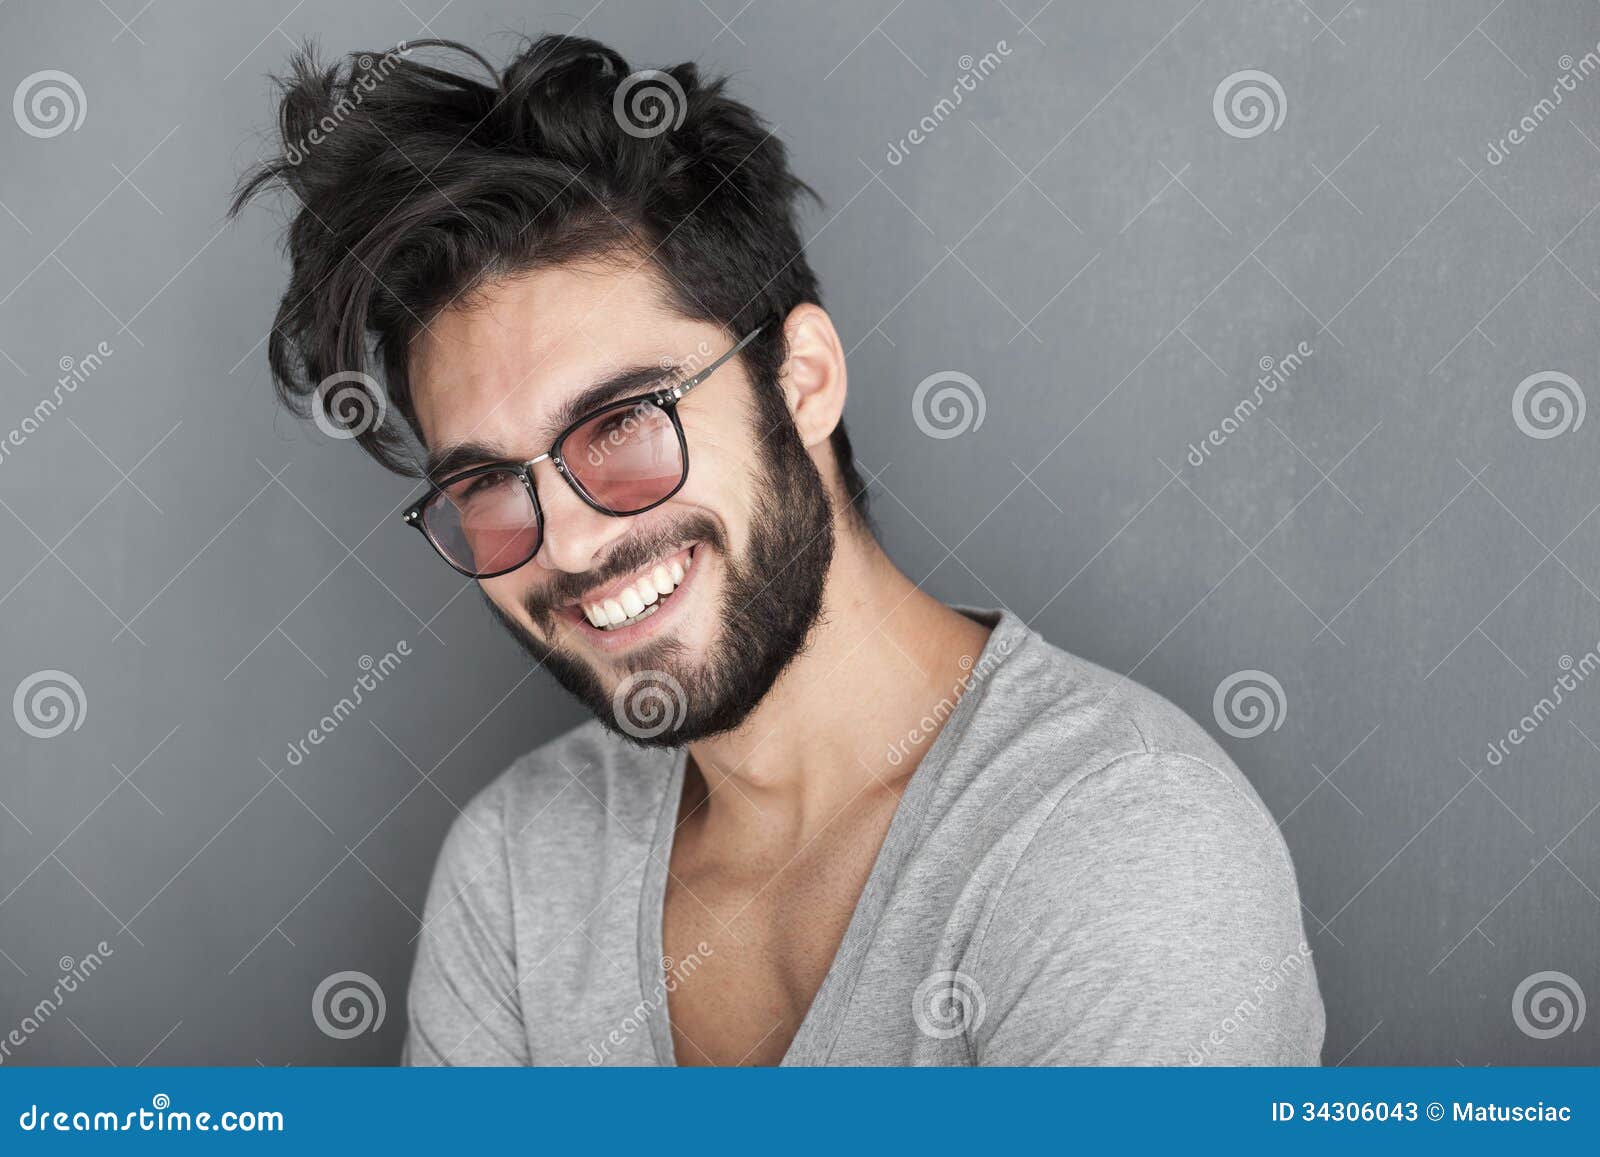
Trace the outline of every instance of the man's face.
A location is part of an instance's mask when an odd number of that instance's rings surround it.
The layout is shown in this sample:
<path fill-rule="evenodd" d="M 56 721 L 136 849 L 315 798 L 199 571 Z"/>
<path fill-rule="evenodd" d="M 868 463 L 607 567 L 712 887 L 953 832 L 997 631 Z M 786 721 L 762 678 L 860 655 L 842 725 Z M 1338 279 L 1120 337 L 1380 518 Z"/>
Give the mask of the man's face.
<path fill-rule="evenodd" d="M 532 468 L 545 523 L 540 551 L 525 567 L 480 583 L 494 613 L 517 639 L 608 726 L 642 743 L 677 745 L 735 728 L 755 706 L 801 647 L 818 616 L 834 543 L 830 507 L 819 473 L 789 419 L 776 383 L 752 383 L 740 358 L 725 363 L 677 407 L 688 445 L 689 473 L 684 486 L 664 504 L 637 516 L 611 517 L 588 506 L 546 460 Z M 453 471 L 492 461 L 525 461 L 549 451 L 574 402 L 596 384 L 637 369 L 643 378 L 688 376 L 710 364 L 736 341 L 712 324 L 685 319 L 668 307 L 652 270 L 597 263 L 550 268 L 496 284 L 434 321 L 416 343 L 410 371 L 417 418 L 432 457 L 470 447 Z M 588 397 L 584 408 L 647 392 L 655 385 L 637 378 L 614 397 Z"/>

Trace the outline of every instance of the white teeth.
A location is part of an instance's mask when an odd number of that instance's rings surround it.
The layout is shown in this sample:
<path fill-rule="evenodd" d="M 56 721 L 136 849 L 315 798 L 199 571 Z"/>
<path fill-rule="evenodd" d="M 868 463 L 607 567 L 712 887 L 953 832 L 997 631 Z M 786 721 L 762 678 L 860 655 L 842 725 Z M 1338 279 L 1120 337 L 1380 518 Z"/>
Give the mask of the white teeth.
<path fill-rule="evenodd" d="M 599 603 L 583 604 L 582 611 L 596 629 L 606 630 L 639 621 L 658 610 L 660 600 L 674 592 L 683 581 L 693 555 L 688 555 L 682 562 L 675 560 L 655 567 L 632 586 L 624 588 L 613 598 L 606 599 Z"/>

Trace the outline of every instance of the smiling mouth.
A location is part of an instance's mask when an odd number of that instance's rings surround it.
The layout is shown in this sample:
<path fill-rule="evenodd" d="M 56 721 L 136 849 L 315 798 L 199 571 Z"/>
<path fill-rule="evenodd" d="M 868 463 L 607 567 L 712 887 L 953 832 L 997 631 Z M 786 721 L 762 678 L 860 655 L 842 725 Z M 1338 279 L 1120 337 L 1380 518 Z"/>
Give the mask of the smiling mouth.
<path fill-rule="evenodd" d="M 575 604 L 592 627 L 605 633 L 635 625 L 656 614 L 684 582 L 693 562 L 694 546 L 683 549 L 636 573 L 623 582 L 610 584 L 602 590 L 585 596 Z"/>

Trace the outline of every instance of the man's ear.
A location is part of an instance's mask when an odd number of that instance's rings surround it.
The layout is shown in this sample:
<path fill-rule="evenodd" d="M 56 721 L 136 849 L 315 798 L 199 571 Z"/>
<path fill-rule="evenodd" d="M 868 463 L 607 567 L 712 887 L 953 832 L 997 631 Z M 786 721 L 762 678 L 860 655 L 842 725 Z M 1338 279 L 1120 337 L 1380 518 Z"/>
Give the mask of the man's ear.
<path fill-rule="evenodd" d="M 779 375 L 779 382 L 798 433 L 809 451 L 827 440 L 841 421 L 847 393 L 847 374 L 841 342 L 827 312 L 817 305 L 808 303 L 794 307 L 783 323 L 787 344 L 787 356 Z"/>

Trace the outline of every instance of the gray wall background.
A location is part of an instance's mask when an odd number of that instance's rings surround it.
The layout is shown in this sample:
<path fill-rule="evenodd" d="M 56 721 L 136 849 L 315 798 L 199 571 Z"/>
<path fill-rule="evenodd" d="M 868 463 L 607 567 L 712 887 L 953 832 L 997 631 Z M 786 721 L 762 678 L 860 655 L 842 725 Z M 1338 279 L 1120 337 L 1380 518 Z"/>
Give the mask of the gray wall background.
<path fill-rule="evenodd" d="M 578 712 L 501 637 L 479 604 L 394 517 L 411 487 L 273 405 L 261 343 L 285 275 L 268 211 L 226 228 L 221 215 L 233 180 L 265 147 L 272 71 L 304 36 L 338 53 L 442 34 L 506 55 L 517 32 L 580 31 L 616 44 L 638 68 L 697 58 L 770 118 L 828 204 L 806 231 L 852 366 L 849 418 L 891 551 L 913 577 L 947 600 L 1011 607 L 1051 640 L 1157 688 L 1218 733 L 1278 818 L 1295 858 L 1329 1017 L 1327 1063 L 1571 1063 L 1600 1060 L 1600 1015 L 1566 1015 L 1539 991 L 1600 994 L 1600 685 L 1580 684 L 1495 765 L 1487 754 L 1600 641 L 1600 419 L 1515 403 L 1520 382 L 1551 371 L 1572 405 L 1600 386 L 1594 330 L 1600 271 L 1600 76 L 1582 75 L 1549 115 L 1532 111 L 1600 40 L 1595 3 L 988 2 L 515 4 L 432 0 L 224 4 L 13 0 L 0 9 L 0 97 L 43 69 L 67 71 L 83 90 L 81 125 L 44 137 L 0 116 L 0 443 L 102 341 L 113 352 L 0 459 L 0 699 L 43 671 L 71 674 L 65 731 L 24 707 L 0 719 L 0 1037 L 52 992 L 61 968 L 106 942 L 112 954 L 9 1058 L 9 1063 L 384 1063 L 397 1057 L 417 918 L 434 854 L 456 809 L 518 753 L 578 721 Z M 347 1040 L 320 1032 L 311 1011 L 318 983 L 347 969 L 367 973 L 387 997 L 383 1025 Z M 1218 84 L 1245 68 L 1269 72 L 1284 92 L 1282 125 L 1249 137 L 1227 133 L 1212 109 Z M 917 384 L 944 370 L 971 375 L 985 407 L 957 437 L 929 438 L 912 404 Z M 1218 687 L 1238 671 L 1266 671 L 1282 685 L 1269 730 L 1236 739 L 1213 710 Z M 412 654 L 298 767 L 286 751 L 402 639 Z M 1314 352 L 1196 467 L 1188 455 L 1300 341 Z M 972 62 L 993 51 L 1000 61 L 947 117 L 936 111 Z M 1530 114 L 1537 125 L 1495 165 L 1487 149 Z M 943 120 L 895 165 L 887 155 L 925 116 Z"/>

